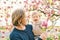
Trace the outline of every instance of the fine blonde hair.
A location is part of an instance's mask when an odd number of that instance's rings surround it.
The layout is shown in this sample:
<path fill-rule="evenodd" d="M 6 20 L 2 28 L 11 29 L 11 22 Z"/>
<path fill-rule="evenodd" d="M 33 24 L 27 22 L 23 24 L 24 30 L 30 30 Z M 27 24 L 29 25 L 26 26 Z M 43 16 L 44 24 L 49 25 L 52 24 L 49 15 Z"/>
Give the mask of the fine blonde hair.
<path fill-rule="evenodd" d="M 41 16 L 41 12 L 39 12 L 36 10 L 31 12 L 32 14 L 32 16 L 38 14 L 39 18 Z"/>
<path fill-rule="evenodd" d="M 16 9 L 12 14 L 12 24 L 15 26 L 21 25 L 19 24 L 23 22 L 21 21 L 25 16 L 24 10 L 20 9 Z M 21 20 L 20 21 L 20 22 L 17 21 Z"/>

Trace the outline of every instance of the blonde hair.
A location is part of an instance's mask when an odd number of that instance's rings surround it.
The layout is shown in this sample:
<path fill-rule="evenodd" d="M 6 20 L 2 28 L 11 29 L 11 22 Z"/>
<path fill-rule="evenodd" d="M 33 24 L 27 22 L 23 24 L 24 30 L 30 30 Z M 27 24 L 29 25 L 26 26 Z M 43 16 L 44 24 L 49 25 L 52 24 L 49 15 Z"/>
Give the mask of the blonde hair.
<path fill-rule="evenodd" d="M 21 19 L 25 17 L 25 14 L 23 10 L 22 9 L 19 9 L 15 10 L 12 14 L 12 24 L 15 26 L 21 25 L 18 23 L 18 20 L 23 20 Z M 21 21 L 20 23 L 22 23 Z"/>
<path fill-rule="evenodd" d="M 39 18 L 41 16 L 41 12 L 39 12 L 35 10 L 35 11 L 30 12 L 32 13 L 32 16 L 38 14 Z"/>

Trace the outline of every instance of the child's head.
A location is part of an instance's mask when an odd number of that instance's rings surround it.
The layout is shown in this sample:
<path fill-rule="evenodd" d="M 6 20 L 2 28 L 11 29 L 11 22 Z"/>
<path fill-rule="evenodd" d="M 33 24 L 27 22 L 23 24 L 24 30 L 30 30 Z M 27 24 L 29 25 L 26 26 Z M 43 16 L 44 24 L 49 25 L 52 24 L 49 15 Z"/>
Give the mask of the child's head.
<path fill-rule="evenodd" d="M 33 11 L 32 14 L 32 21 L 35 22 L 39 22 L 40 18 L 40 13 L 37 11 Z"/>

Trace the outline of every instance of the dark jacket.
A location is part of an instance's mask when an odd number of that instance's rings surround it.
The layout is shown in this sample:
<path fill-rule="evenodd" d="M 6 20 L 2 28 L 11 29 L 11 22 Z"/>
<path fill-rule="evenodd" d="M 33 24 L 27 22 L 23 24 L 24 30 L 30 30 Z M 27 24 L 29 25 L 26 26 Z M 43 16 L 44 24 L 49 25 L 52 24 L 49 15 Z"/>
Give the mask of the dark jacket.
<path fill-rule="evenodd" d="M 24 30 L 19 30 L 15 28 L 13 30 L 10 35 L 10 40 L 34 40 L 34 35 L 32 31 L 32 26 L 30 25 L 26 25 L 26 29 Z"/>

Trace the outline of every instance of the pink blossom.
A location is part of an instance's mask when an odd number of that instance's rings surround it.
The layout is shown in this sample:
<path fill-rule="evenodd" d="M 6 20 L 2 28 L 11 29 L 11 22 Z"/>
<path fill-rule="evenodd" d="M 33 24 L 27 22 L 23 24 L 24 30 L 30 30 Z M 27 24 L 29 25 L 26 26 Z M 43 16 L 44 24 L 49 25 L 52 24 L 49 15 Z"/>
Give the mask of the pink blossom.
<path fill-rule="evenodd" d="M 5 36 L 2 36 L 2 38 L 5 38 Z"/>
<path fill-rule="evenodd" d="M 42 27 L 43 25 L 46 29 L 47 28 L 48 22 L 49 21 L 43 21 L 42 23 Z"/>
<path fill-rule="evenodd" d="M 4 4 L 6 4 L 6 1 L 4 1 Z"/>
<path fill-rule="evenodd" d="M 7 17 L 6 19 L 5 17 L 5 21 L 8 21 Z"/>
<path fill-rule="evenodd" d="M 4 30 L 2 33 L 5 34 Z"/>
<path fill-rule="evenodd" d="M 60 10 L 59 9 L 58 14 L 60 14 Z"/>
<path fill-rule="evenodd" d="M 8 6 L 7 9 L 8 7 L 8 9 L 12 7 Z"/>

